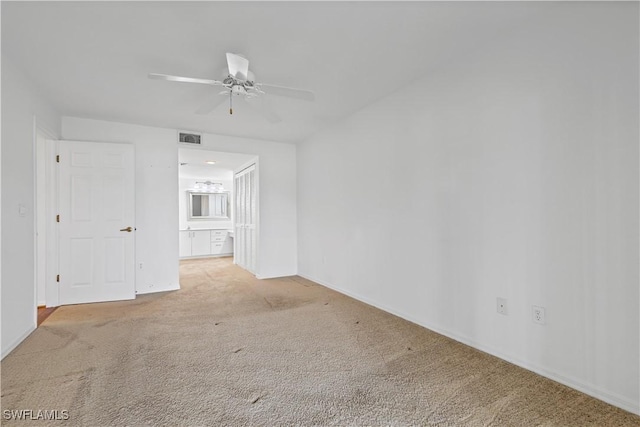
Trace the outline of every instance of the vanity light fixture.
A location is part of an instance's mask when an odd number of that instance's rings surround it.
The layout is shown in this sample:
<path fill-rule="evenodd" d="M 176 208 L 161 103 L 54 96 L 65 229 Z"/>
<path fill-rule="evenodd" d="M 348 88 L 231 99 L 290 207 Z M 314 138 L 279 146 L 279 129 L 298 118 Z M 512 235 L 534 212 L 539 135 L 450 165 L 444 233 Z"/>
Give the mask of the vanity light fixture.
<path fill-rule="evenodd" d="M 194 191 L 200 192 L 213 193 L 217 193 L 224 192 L 224 188 L 222 183 L 216 183 L 209 181 L 202 182 L 196 182 L 194 186 Z"/>

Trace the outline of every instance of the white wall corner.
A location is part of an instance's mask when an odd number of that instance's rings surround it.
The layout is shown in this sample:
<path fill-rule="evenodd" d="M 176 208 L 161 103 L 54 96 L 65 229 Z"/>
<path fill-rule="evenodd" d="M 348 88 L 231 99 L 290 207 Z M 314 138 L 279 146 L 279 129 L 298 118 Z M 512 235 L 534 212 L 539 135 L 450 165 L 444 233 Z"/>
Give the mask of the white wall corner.
<path fill-rule="evenodd" d="M 32 325 L 15 339 L 10 343 L 5 346 L 3 341 L 2 353 L 1 358 L 3 359 L 13 351 L 19 345 L 32 333 L 36 330 L 36 324 Z"/>

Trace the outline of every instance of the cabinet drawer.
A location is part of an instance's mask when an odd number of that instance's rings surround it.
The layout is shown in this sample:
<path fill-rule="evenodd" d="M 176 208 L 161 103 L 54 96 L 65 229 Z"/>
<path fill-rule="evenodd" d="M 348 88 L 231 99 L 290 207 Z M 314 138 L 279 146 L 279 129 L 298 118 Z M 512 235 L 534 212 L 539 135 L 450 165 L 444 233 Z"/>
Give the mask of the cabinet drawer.
<path fill-rule="evenodd" d="M 223 253 L 224 243 L 225 242 L 212 242 L 211 245 L 211 253 L 214 254 L 218 254 Z"/>
<path fill-rule="evenodd" d="M 227 239 L 228 231 L 226 230 L 211 230 L 211 240 L 212 244 L 216 242 L 223 242 Z"/>

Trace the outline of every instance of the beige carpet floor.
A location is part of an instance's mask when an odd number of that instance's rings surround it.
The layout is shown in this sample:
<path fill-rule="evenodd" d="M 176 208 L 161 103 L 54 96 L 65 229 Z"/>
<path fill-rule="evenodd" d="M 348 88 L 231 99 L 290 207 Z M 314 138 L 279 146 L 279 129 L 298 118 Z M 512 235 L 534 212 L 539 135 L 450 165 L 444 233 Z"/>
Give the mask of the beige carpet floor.
<path fill-rule="evenodd" d="M 2 361 L 2 409 L 69 410 L 68 422 L 3 421 L 3 425 L 164 426 L 330 426 L 407 426 L 640 426 L 640 418 L 549 380 L 298 277 L 260 281 L 232 264 L 229 258 L 182 261 L 181 291 L 139 296 L 135 301 L 68 306 L 58 309 L 32 335 Z"/>

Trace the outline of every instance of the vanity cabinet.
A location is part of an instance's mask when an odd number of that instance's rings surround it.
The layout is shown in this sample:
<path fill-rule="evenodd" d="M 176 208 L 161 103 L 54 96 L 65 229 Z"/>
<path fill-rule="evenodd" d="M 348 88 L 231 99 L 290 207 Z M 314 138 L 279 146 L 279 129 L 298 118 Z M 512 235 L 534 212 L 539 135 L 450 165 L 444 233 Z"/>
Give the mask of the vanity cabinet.
<path fill-rule="evenodd" d="M 184 230 L 180 231 L 179 249 L 179 255 L 181 258 L 190 257 L 224 255 L 233 253 L 233 239 L 229 237 L 229 230 L 216 229 L 206 230 Z"/>
<path fill-rule="evenodd" d="M 221 254 L 229 254 L 233 253 L 233 239 L 229 237 L 229 230 L 211 230 L 211 252 L 216 255 Z"/>
<path fill-rule="evenodd" d="M 210 230 L 193 230 L 189 231 L 180 231 L 180 256 L 182 257 L 207 255 L 211 253 L 210 238 Z"/>

